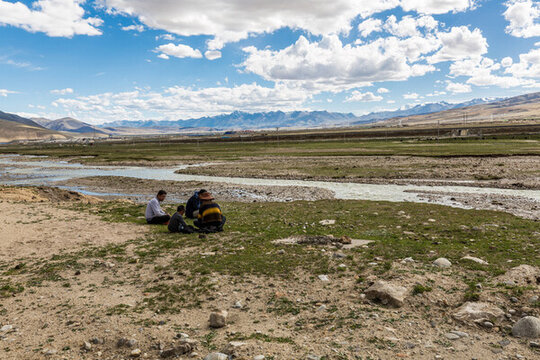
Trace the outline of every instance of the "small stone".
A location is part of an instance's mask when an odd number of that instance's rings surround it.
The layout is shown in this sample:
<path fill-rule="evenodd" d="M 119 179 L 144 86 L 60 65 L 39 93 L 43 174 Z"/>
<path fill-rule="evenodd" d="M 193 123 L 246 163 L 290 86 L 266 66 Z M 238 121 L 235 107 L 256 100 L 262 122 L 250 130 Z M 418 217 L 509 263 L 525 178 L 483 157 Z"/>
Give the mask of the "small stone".
<path fill-rule="evenodd" d="M 411 257 L 406 257 L 408 258 L 404 258 L 402 261 L 405 263 L 413 263 L 416 261 Z"/>
<path fill-rule="evenodd" d="M 319 312 L 326 311 L 327 309 L 326 305 L 322 304 L 324 305 L 322 305 L 316 310 Z"/>
<path fill-rule="evenodd" d="M 225 326 L 226 326 L 227 318 L 228 314 L 227 311 L 223 311 L 211 313 L 209 321 L 210 325 L 210 327 L 215 328 L 221 328 Z"/>
<path fill-rule="evenodd" d="M 42 350 L 42 354 L 43 354 L 47 356 L 55 355 L 58 352 L 54 349 L 47 349 L 47 348 Z"/>
<path fill-rule="evenodd" d="M 227 355 L 223 353 L 219 353 L 215 352 L 216 353 L 211 353 L 204 357 L 204 360 L 227 360 L 229 359 L 228 355 Z"/>
<path fill-rule="evenodd" d="M 340 252 L 337 252 L 333 254 L 333 257 L 335 258 L 342 259 L 340 258 L 345 258 L 346 256 L 345 254 Z"/>
<path fill-rule="evenodd" d="M 241 309 L 243 306 L 241 302 L 239 301 L 237 301 L 232 307 L 236 309 Z"/>
<path fill-rule="evenodd" d="M 504 340 L 499 341 L 499 344 L 502 346 L 500 347 L 505 347 L 509 345 L 511 343 L 510 340 L 506 339 L 502 339 Z"/>
<path fill-rule="evenodd" d="M 92 344 L 96 345 L 100 344 L 104 344 L 104 339 L 95 337 L 95 338 L 90 339 L 89 342 Z"/>
<path fill-rule="evenodd" d="M 539 296 L 535 296 L 537 295 L 530 297 L 529 299 L 529 303 L 533 304 L 538 302 L 540 301 L 539 298 L 540 300 Z"/>
<path fill-rule="evenodd" d="M 311 354 L 307 356 L 307 360 L 320 360 L 321 358 L 321 357 Z"/>
<path fill-rule="evenodd" d="M 445 336 L 447 339 L 452 340 L 456 340 L 460 338 L 461 337 L 457 335 L 452 333 L 446 333 Z"/>
<path fill-rule="evenodd" d="M 323 220 L 319 221 L 319 224 L 325 226 L 334 225 L 336 222 L 336 220 L 330 219 L 326 220 Z"/>
<path fill-rule="evenodd" d="M 281 249 L 277 251 L 278 254 L 283 255 L 287 252 L 283 249 Z"/>
<path fill-rule="evenodd" d="M 512 335 L 516 337 L 531 338 L 535 339 L 540 337 L 540 319 L 532 316 L 527 316 L 522 318 L 513 325 L 512 331 Z"/>
<path fill-rule="evenodd" d="M 321 281 L 325 282 L 329 282 L 330 280 L 328 276 L 329 275 L 319 275 L 318 277 Z"/>
<path fill-rule="evenodd" d="M 529 344 L 530 347 L 533 348 L 540 348 L 540 342 L 535 342 L 531 341 Z"/>
<path fill-rule="evenodd" d="M 519 299 L 515 297 L 511 297 L 510 300 L 512 303 L 516 303 L 519 302 Z"/>
<path fill-rule="evenodd" d="M 130 347 L 128 348 L 134 347 L 137 343 L 138 342 L 134 339 L 120 338 L 117 342 L 117 347 Z"/>
<path fill-rule="evenodd" d="M 486 321 L 481 323 L 483 324 L 482 325 L 484 328 L 491 329 L 495 326 L 494 325 L 492 322 Z"/>
<path fill-rule="evenodd" d="M 253 360 L 264 360 L 265 358 L 265 356 L 263 355 L 257 355 L 253 357 Z"/>
<path fill-rule="evenodd" d="M 137 358 L 141 356 L 142 352 L 140 349 L 135 349 L 131 351 L 130 356 L 134 358 Z"/>
<path fill-rule="evenodd" d="M 5 325 L 0 328 L 0 332 L 8 332 L 12 330 L 13 330 L 13 325 Z"/>
<path fill-rule="evenodd" d="M 453 315 L 453 317 L 457 320 L 465 322 L 468 321 L 483 320 L 496 322 L 497 320 L 501 320 L 504 316 L 504 312 L 499 308 L 495 306 L 488 303 L 478 302 L 467 302 L 460 307 L 459 307 Z"/>
<path fill-rule="evenodd" d="M 474 257 L 470 256 L 466 256 L 461 258 L 463 260 L 473 261 L 474 262 L 483 265 L 488 265 L 488 262 L 485 261 L 481 259 Z"/>
<path fill-rule="evenodd" d="M 460 337 L 461 338 L 465 337 L 469 337 L 469 334 L 465 332 L 454 330 L 452 331 L 450 331 L 450 333 L 454 334 Z"/>
<path fill-rule="evenodd" d="M 86 351 L 90 351 L 92 350 L 92 346 L 90 342 L 85 341 L 83 344 L 83 349 Z"/>
<path fill-rule="evenodd" d="M 438 258 L 433 262 L 433 266 L 434 265 L 440 268 L 447 268 L 451 267 L 452 264 L 451 263 L 448 259 L 444 258 Z"/>

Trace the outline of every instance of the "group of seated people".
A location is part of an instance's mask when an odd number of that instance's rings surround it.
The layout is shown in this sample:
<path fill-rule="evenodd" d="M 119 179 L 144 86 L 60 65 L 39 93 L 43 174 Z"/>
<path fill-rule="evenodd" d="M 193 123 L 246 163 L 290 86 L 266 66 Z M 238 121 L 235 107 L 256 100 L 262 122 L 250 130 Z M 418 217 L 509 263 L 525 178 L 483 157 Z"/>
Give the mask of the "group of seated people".
<path fill-rule="evenodd" d="M 167 225 L 170 232 L 177 233 L 189 233 L 200 232 L 205 233 L 222 232 L 226 219 L 222 213 L 221 208 L 214 200 L 212 194 L 202 188 L 201 190 L 195 192 L 193 196 L 189 199 L 186 205 L 179 205 L 176 212 L 171 216 L 162 209 L 160 203 L 164 201 L 167 195 L 166 190 L 160 190 L 155 198 L 150 201 L 147 206 L 145 216 L 148 224 Z M 185 223 L 184 216 L 193 220 L 194 227 Z"/>

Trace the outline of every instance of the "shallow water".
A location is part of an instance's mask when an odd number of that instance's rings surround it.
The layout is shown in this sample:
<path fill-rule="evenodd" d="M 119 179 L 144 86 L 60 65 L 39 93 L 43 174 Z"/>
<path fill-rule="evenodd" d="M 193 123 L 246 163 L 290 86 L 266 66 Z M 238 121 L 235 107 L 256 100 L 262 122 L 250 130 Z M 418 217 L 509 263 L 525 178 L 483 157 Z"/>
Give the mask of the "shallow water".
<path fill-rule="evenodd" d="M 335 193 L 336 199 L 386 201 L 399 202 L 429 202 L 458 207 L 467 208 L 467 206 L 451 200 L 451 195 L 446 196 L 442 195 L 430 201 L 424 196 L 419 196 L 423 192 L 435 192 L 469 194 L 500 195 L 522 197 L 540 202 L 540 190 L 522 190 L 472 187 L 468 186 L 429 186 L 411 185 L 343 183 L 318 181 L 287 180 L 223 177 L 180 174 L 175 173 L 176 170 L 205 164 L 191 165 L 180 165 L 175 167 L 163 168 L 103 166 L 90 166 L 77 163 L 69 163 L 64 161 L 39 159 L 23 156 L 8 156 L 0 155 L 0 183 L 11 185 L 52 185 L 56 182 L 91 176 L 117 176 L 153 180 L 184 181 L 213 182 L 238 185 L 299 187 L 312 187 L 330 190 Z M 117 196 L 122 194 L 100 193 L 93 192 L 94 195 L 108 195 Z M 84 191 L 84 187 L 77 190 Z"/>

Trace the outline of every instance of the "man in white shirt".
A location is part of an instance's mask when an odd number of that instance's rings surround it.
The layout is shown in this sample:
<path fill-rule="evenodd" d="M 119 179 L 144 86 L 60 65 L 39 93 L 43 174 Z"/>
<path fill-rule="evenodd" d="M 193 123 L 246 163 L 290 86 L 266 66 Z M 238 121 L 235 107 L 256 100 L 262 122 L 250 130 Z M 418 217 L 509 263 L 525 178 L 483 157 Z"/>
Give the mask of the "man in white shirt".
<path fill-rule="evenodd" d="M 167 193 L 165 190 L 160 190 L 155 198 L 154 198 L 148 203 L 145 214 L 146 219 L 148 224 L 167 225 L 170 219 L 169 215 L 161 209 L 160 203 L 164 201 L 166 197 Z"/>

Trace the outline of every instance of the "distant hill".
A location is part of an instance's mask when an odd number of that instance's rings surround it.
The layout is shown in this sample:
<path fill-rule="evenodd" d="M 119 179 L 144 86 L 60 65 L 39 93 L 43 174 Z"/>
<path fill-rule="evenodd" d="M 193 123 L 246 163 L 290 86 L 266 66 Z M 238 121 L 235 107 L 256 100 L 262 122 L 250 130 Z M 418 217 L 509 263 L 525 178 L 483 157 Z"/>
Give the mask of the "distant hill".
<path fill-rule="evenodd" d="M 376 112 L 358 117 L 362 120 L 355 124 L 361 124 L 361 123 L 384 120 L 392 118 L 434 113 L 447 110 L 462 108 L 474 105 L 488 103 L 499 99 L 479 98 L 461 103 L 452 103 L 444 102 L 421 104 L 406 109 L 402 109 L 391 111 Z"/>
<path fill-rule="evenodd" d="M 26 118 L 13 114 L 7 113 L 0 111 L 0 120 L 5 120 L 22 124 L 39 128 L 44 128 L 39 124 L 30 119 Z"/>
<path fill-rule="evenodd" d="M 23 123 L 14 121 L 0 120 L 0 143 L 5 143 L 20 140 L 39 140 L 62 139 L 67 139 L 69 136 L 38 126 L 27 125 Z"/>
<path fill-rule="evenodd" d="M 145 121 L 117 121 L 101 125 L 108 128 L 129 127 L 154 129 L 165 128 L 172 130 L 199 129 L 222 130 L 258 129 L 275 128 L 286 128 L 293 127 L 304 128 L 339 125 L 347 125 L 351 123 L 360 121 L 358 117 L 351 113 L 335 113 L 324 111 L 301 111 L 285 112 L 279 111 L 259 113 L 251 113 L 236 111 L 229 114 L 185 120 L 165 121 L 143 120 Z"/>
<path fill-rule="evenodd" d="M 67 117 L 55 120 L 51 120 L 43 118 L 32 118 L 33 121 L 40 124 L 44 127 L 51 130 L 69 132 L 82 134 L 87 133 L 108 134 L 108 132 L 89 124 L 70 117 Z"/>
<path fill-rule="evenodd" d="M 404 118 L 392 118 L 381 123 L 388 125 L 395 125 L 401 122 L 402 125 L 411 125 L 434 124 L 439 122 L 442 124 L 474 122 L 487 122 L 507 120 L 540 120 L 540 92 L 537 92 L 482 104 L 450 109 L 433 113 L 411 116 Z"/>

